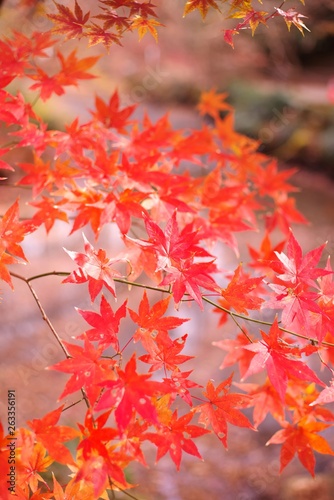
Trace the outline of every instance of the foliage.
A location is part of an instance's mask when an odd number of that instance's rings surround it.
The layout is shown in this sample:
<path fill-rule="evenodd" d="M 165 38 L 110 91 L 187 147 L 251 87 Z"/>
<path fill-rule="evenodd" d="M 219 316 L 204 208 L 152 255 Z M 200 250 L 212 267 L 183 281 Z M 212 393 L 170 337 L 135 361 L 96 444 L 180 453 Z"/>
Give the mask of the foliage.
<path fill-rule="evenodd" d="M 15 166 L 20 177 L 16 188 L 31 186 L 30 206 L 36 211 L 30 220 L 20 220 L 18 199 L 6 210 L 0 223 L 0 279 L 14 289 L 13 279 L 25 281 L 65 358 L 49 368 L 70 375 L 58 398 L 66 402 L 43 417 L 27 423 L 29 428 L 16 429 L 18 479 L 15 492 L 21 499 L 106 498 L 107 491 L 131 488 L 123 472 L 134 460 L 146 465 L 143 445 L 147 440 L 157 447 L 157 461 L 168 452 L 179 470 L 183 452 L 202 458 L 194 439 L 211 432 L 227 447 L 228 424 L 255 430 L 270 413 L 281 428 L 267 442 L 281 445 L 281 471 L 296 454 L 305 468 L 314 476 L 315 452 L 333 455 L 334 451 L 319 433 L 333 425 L 334 415 L 325 405 L 333 401 L 334 287 L 330 262 L 319 264 L 325 244 L 304 254 L 290 226 L 307 222 L 295 207 L 289 178 L 295 171 L 279 171 L 276 162 L 258 151 L 259 143 L 233 131 L 233 110 L 214 89 L 203 93 L 197 109 L 204 119 L 201 130 L 174 130 L 166 115 L 153 124 L 146 115 L 141 122 L 133 117 L 135 106 L 123 107 L 116 89 L 107 103 L 98 95 L 89 121 L 82 123 L 77 118 L 63 130 L 51 130 L 20 93 L 11 93 L 9 84 L 22 77 L 35 81 L 29 88 L 46 101 L 54 94 L 62 96 L 69 85 L 78 85 L 80 80 L 95 78 L 91 71 L 98 57 L 79 57 L 75 50 L 66 55 L 62 38 L 88 38 L 89 45 L 119 43 L 125 32 L 137 29 L 140 39 L 148 31 L 157 39 L 157 16 L 154 4 L 129 0 L 102 0 L 97 16 L 84 12 L 76 0 L 73 8 L 56 2 L 57 13 L 48 15 L 55 25 L 50 32 L 36 32 L 29 37 L 17 32 L 1 41 L 0 116 L 8 134 L 1 146 L 1 155 L 29 147 L 33 159 Z M 204 380 L 205 388 L 193 380 L 192 371 L 182 367 L 193 357 L 183 353 L 189 335 L 177 336 L 177 329 L 188 320 L 183 302 L 220 313 L 220 324 L 233 320 L 236 326 L 235 337 L 214 343 L 228 353 L 221 367 L 238 365 L 242 380 L 262 372 L 261 383 L 234 383 L 243 393 L 231 391 L 233 374 L 217 384 Z M 65 250 L 73 261 L 73 272 L 52 271 L 25 278 L 7 267 L 27 261 L 20 243 L 43 224 L 48 234 L 56 222 L 69 225 L 70 234 L 89 225 L 96 238 L 95 246 L 84 236 L 83 250 Z M 30 282 L 48 275 L 64 276 L 62 287 L 80 286 L 88 292 L 91 303 L 99 303 L 99 310 L 77 310 L 88 326 L 73 342 L 65 342 L 53 328 Z M 272 15 L 254 9 L 249 1 L 192 0 L 185 3 L 185 16 L 198 9 L 204 19 L 209 9 L 219 10 L 227 2 L 233 19 L 243 20 L 224 34 L 230 44 L 232 35 L 247 26 L 254 32 L 258 25 L 279 16 L 303 30 L 302 15 L 278 7 Z M 219 258 L 227 245 L 238 255 L 237 232 L 258 230 L 264 226 L 265 232 L 259 248 L 249 248 L 249 262 L 239 265 L 232 274 L 223 270 Z M 73 428 L 59 424 L 69 398 L 81 393 L 79 403 L 87 407 L 85 418 Z M 114 303 L 119 287 L 143 288 L 138 311 L 129 308 L 126 301 L 116 309 Z M 97 241 L 101 230 L 113 226 L 121 251 L 99 248 Z M 68 484 L 60 484 L 54 474 L 51 482 L 42 474 L 53 467 L 55 461 L 68 465 Z M 6 429 L 1 426 L 1 471 L 7 467 Z M 311 360 L 329 371 L 329 386 L 309 366 Z M 122 330 L 126 318 L 134 330 L 130 343 L 123 341 Z M 54 48 L 57 64 L 50 73 L 44 64 L 51 58 L 49 48 Z M 7 497 L 6 475 L 0 482 L 1 497 Z M 281 231 L 283 240 L 277 245 L 273 240 L 273 230 Z M 77 439 L 73 455 L 63 443 Z M 253 408 L 253 424 L 243 412 L 244 408 Z M 145 289 L 155 291 L 156 301 L 151 304 Z M 13 170 L 12 165 L 1 159 L 1 169 Z M 267 313 L 272 321 L 262 321 L 259 313 Z M 254 325 L 255 334 L 247 331 L 246 322 Z M 179 316 L 167 312 L 172 303 Z M 125 359 L 131 342 L 135 352 Z M 137 356 L 137 346 L 145 354 Z"/>

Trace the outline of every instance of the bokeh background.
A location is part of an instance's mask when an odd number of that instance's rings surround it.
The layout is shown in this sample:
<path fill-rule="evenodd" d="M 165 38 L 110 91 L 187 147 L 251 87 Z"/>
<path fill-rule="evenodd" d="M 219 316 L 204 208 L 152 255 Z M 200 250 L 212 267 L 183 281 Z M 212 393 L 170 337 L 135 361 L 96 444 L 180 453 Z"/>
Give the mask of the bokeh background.
<path fill-rule="evenodd" d="M 125 37 L 122 47 L 112 46 L 108 55 L 102 47 L 88 48 L 83 40 L 66 42 L 64 52 L 77 47 L 82 55 L 104 54 L 94 72 L 99 78 L 69 89 L 65 96 L 56 97 L 44 104 L 38 100 L 35 107 L 53 127 L 62 127 L 78 116 L 83 120 L 90 118 L 87 109 L 92 109 L 95 93 L 107 99 L 118 87 L 124 105 L 137 104 L 136 117 L 147 112 L 153 121 L 168 112 L 175 127 L 199 128 L 201 122 L 195 110 L 200 91 L 214 88 L 227 93 L 235 111 L 236 129 L 262 141 L 262 150 L 279 158 L 281 168 L 296 166 L 300 169 L 292 180 L 302 190 L 296 194 L 298 207 L 311 222 L 310 226 L 296 228 L 295 233 L 306 251 L 328 240 L 324 258 L 334 249 L 334 0 L 305 1 L 307 6 L 291 4 L 309 18 L 304 21 L 311 31 L 303 36 L 292 26 L 290 34 L 281 18 L 267 28 L 260 26 L 253 38 L 247 32 L 235 37 L 235 50 L 224 43 L 222 29 L 232 25 L 213 11 L 204 22 L 197 12 L 183 18 L 184 0 L 156 0 L 160 21 L 167 27 L 159 29 L 159 44 L 147 35 L 139 44 L 135 33 Z M 205 463 L 184 454 L 182 471 L 177 473 L 169 457 L 165 457 L 154 467 L 155 449 L 148 447 L 148 462 L 152 469 L 146 469 L 139 465 L 129 470 L 129 479 L 140 485 L 131 493 L 143 500 L 226 500 L 307 499 L 329 500 L 334 498 L 334 466 L 332 457 L 317 455 L 317 479 L 311 479 L 296 460 L 279 476 L 279 446 L 264 447 L 266 442 L 276 429 L 274 421 L 269 420 L 255 433 L 230 427 L 228 452 L 213 436 L 200 438 L 198 446 Z M 15 293 L 2 286 L 0 337 L 1 368 L 0 377 L 1 396 L 10 388 L 15 388 L 18 396 L 18 425 L 25 425 L 26 419 L 39 418 L 59 404 L 55 401 L 67 377 L 44 369 L 60 360 L 62 356 L 24 283 L 15 280 Z M 87 326 L 73 308 L 88 309 L 93 308 L 80 286 L 60 286 L 61 278 L 53 276 L 33 283 L 48 315 L 61 337 L 68 340 Z M 230 371 L 218 369 L 225 354 L 211 343 L 228 336 L 234 327 L 218 328 L 216 314 L 195 312 L 193 308 L 181 312 L 194 320 L 185 326 L 190 338 L 187 355 L 201 354 L 201 364 L 194 364 L 197 381 L 213 378 L 217 382 L 226 378 Z M 67 227 L 60 222 L 47 238 L 42 228 L 23 244 L 31 264 L 22 268 L 22 274 L 28 276 L 53 270 L 68 271 L 72 269 L 71 261 L 59 247 L 59 239 L 69 249 L 83 248 L 81 233 L 67 237 Z M 0 16 L 1 37 L 9 34 L 12 28 L 28 33 L 51 27 L 42 14 L 44 8 L 55 11 L 55 4 L 46 0 L 23 7 L 20 1 L 2 1 Z M 24 217 L 30 214 L 25 191 L 11 188 L 16 178 L 14 173 L 0 188 L 0 214 L 4 212 L 19 194 Z M 64 423 L 72 423 L 81 418 L 83 409 L 78 404 L 64 415 Z M 247 255 L 245 243 L 259 242 L 261 235 L 240 235 L 241 258 Z M 99 241 L 101 247 L 115 249 L 113 234 L 104 230 Z M 238 261 L 229 249 L 224 249 L 225 268 L 235 268 Z M 19 90 L 33 101 L 28 82 L 22 82 L 12 91 Z M 26 160 L 29 151 L 20 151 L 10 159 L 14 164 Z M 96 9 L 96 3 L 88 0 L 80 3 L 84 11 Z M 135 308 L 142 294 L 134 292 L 130 306 Z M 125 298 L 127 290 L 118 289 L 119 305 Z M 0 414 L 6 411 L 1 397 Z M 89 228 L 84 233 L 92 240 Z M 264 2 L 264 11 L 272 2 Z M 127 498 L 122 493 L 115 498 Z"/>

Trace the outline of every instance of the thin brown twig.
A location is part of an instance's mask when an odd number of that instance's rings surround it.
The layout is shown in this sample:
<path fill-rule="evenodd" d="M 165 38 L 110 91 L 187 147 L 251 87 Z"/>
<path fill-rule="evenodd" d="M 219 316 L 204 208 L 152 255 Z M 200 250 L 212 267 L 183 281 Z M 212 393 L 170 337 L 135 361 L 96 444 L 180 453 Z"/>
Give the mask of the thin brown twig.
<path fill-rule="evenodd" d="M 223 311 L 235 319 L 236 317 L 244 320 L 262 325 L 271 327 L 273 323 L 269 321 L 260 320 L 255 318 L 234 312 L 218 304 L 207 297 L 203 294 L 202 299 L 207 303 L 218 309 Z M 131 286 L 132 286 L 165 293 L 171 294 L 171 288 L 167 289 L 163 288 L 130 281 L 126 279 L 116 278 L 113 281 Z M 334 347 L 334 343 L 323 341 L 321 342 L 317 339 L 308 337 L 304 335 L 285 328 L 278 325 L 278 327 L 281 331 L 305 340 L 313 344 L 321 345 L 325 347 Z M 52 275 L 59 276 L 67 276 L 71 274 L 68 272 L 51 271 L 30 277 L 31 278 L 25 278 L 14 273 L 10 273 L 11 275 L 29 283 L 30 281 Z"/>
<path fill-rule="evenodd" d="M 44 309 L 35 291 L 30 283 L 31 280 L 15 273 L 11 272 L 10 275 L 26 283 L 30 291 L 33 296 L 42 316 L 42 318 L 46 323 L 51 331 L 57 342 L 59 344 L 67 359 L 71 358 L 71 356 L 67 350 L 57 332 L 53 326 Z M 81 392 L 88 408 L 90 408 L 90 404 L 87 396 L 84 389 L 82 387 Z"/>

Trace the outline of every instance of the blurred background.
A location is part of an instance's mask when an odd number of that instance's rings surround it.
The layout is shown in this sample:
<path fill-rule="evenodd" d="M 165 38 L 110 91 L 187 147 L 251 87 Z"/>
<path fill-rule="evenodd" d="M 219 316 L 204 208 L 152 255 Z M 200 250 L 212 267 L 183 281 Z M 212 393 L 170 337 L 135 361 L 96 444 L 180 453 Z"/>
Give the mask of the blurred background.
<path fill-rule="evenodd" d="M 77 46 L 84 55 L 104 54 L 94 72 L 99 78 L 70 88 L 65 96 L 53 98 L 45 104 L 38 100 L 35 108 L 49 123 L 50 128 L 63 126 L 78 116 L 83 120 L 90 118 L 87 109 L 92 109 L 95 93 L 106 99 L 118 88 L 124 105 L 138 104 L 137 116 L 142 116 L 145 109 L 153 121 L 168 112 L 175 127 L 198 128 L 201 122 L 195 110 L 200 92 L 213 88 L 229 94 L 228 100 L 235 106 L 236 129 L 262 141 L 261 150 L 279 158 L 281 168 L 296 166 L 300 169 L 292 181 L 302 190 L 296 194 L 298 207 L 311 222 L 310 227 L 298 227 L 295 232 L 305 251 L 328 241 L 325 258 L 334 248 L 334 0 L 326 0 L 286 3 L 286 8 L 294 7 L 307 17 L 305 24 L 311 30 L 303 36 L 294 26 L 289 33 L 283 19 L 273 20 L 267 28 L 260 25 L 254 37 L 244 32 L 234 38 L 235 50 L 224 42 L 222 30 L 235 24 L 212 11 L 204 22 L 197 11 L 183 18 L 184 0 L 155 1 L 159 18 L 166 27 L 159 29 L 159 45 L 148 34 L 139 43 L 136 34 L 125 36 L 122 47 L 112 46 L 108 54 L 101 46 L 88 48 L 85 42 L 68 41 L 62 50 L 70 51 Z M 229 431 L 230 448 L 228 453 L 213 436 L 203 437 L 197 442 L 205 463 L 184 454 L 181 471 L 178 475 L 169 457 L 162 459 L 156 468 L 146 469 L 139 465 L 129 471 L 129 480 L 141 485 L 131 493 L 143 500 L 267 500 L 312 499 L 333 500 L 333 460 L 323 455 L 317 455 L 317 480 L 312 480 L 296 459 L 279 477 L 279 446 L 264 447 L 266 442 L 276 429 L 273 421 L 268 421 L 255 433 L 231 427 Z M 0 338 L 1 365 L 0 380 L 1 391 L 14 387 L 18 393 L 19 425 L 23 425 L 27 419 L 38 418 L 57 406 L 55 399 L 67 377 L 60 373 L 45 371 L 45 367 L 56 363 L 62 356 L 24 283 L 16 281 L 14 294 L 4 285 L 2 291 Z M 61 337 L 69 341 L 87 326 L 73 308 L 92 309 L 81 286 L 60 287 L 61 278 L 49 277 L 34 283 L 47 313 Z M 59 223 L 47 238 L 42 228 L 24 243 L 25 252 L 32 264 L 22 267 L 22 275 L 29 276 L 45 271 L 73 269 L 70 259 L 59 247 L 59 239 L 71 250 L 83 248 L 81 233 L 67 237 L 67 227 Z M 190 338 L 188 355 L 206 352 L 201 366 L 196 367 L 196 381 L 212 377 L 217 382 L 226 378 L 230 372 L 218 370 L 225 353 L 210 344 L 230 334 L 234 327 L 218 328 L 216 316 L 209 311 L 207 315 L 196 313 L 192 327 L 186 325 Z M 43 8 L 56 13 L 56 8 L 52 1 L 1 1 L 0 20 L 1 37 L 9 34 L 12 28 L 30 34 L 36 30 L 48 30 L 50 25 L 43 15 Z M 25 207 L 26 193 L 2 184 L 0 188 L 0 214 L 20 195 L 23 216 L 29 216 L 29 207 Z M 65 425 L 81 418 L 81 409 L 77 405 L 64 418 Z M 113 248 L 113 235 L 103 232 L 99 243 L 102 248 Z M 12 91 L 21 90 L 32 102 L 34 97 L 28 89 L 31 82 L 22 82 Z M 242 256 L 247 243 L 253 243 L 249 234 L 239 236 Z M 96 9 L 96 1 L 79 2 L 84 12 Z M 238 260 L 227 251 L 227 267 L 235 268 Z M 148 463 L 153 467 L 156 449 L 148 449 Z M 125 300 L 126 292 L 119 289 L 119 305 Z M 22 157 L 12 157 L 13 163 L 22 161 L 27 152 L 21 151 Z M 269 0 L 263 3 L 263 10 L 271 8 L 273 2 Z M 134 310 L 141 293 L 132 298 Z M 93 242 L 89 229 L 85 233 Z M 257 242 L 262 235 L 253 235 Z M 13 175 L 7 183 L 16 181 Z M 1 402 L 0 412 L 6 411 Z M 120 493 L 116 498 L 127 498 Z"/>

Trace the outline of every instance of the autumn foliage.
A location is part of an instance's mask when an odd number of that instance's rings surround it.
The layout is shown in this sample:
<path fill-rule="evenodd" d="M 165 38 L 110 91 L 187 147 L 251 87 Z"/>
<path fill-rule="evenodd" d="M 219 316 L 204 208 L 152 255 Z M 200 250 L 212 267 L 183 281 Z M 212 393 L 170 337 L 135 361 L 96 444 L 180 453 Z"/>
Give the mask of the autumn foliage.
<path fill-rule="evenodd" d="M 128 32 L 137 31 L 140 39 L 148 33 L 157 39 L 162 24 L 158 19 L 158 8 L 149 1 L 101 0 L 98 12 L 92 14 L 76 1 L 72 5 L 56 2 L 56 13 L 49 14 L 50 30 L 26 35 L 16 32 L 0 41 L 0 118 L 2 123 L 1 150 L 2 184 L 6 186 L 6 171 L 17 170 L 17 189 L 30 187 L 34 215 L 28 220 L 21 220 L 19 197 L 2 215 L 0 223 L 0 279 L 14 290 L 15 280 L 25 281 L 43 315 L 43 307 L 32 287 L 33 281 L 53 273 L 60 288 L 80 286 L 92 302 L 92 310 L 76 310 L 88 325 L 71 343 L 62 339 L 49 323 L 50 334 L 56 337 L 63 360 L 48 368 L 69 375 L 52 411 L 15 431 L 17 479 L 15 491 L 19 499 L 106 499 L 107 491 L 131 488 L 124 473 L 133 460 L 146 465 L 143 443 L 148 442 L 157 449 L 157 462 L 168 452 L 177 469 L 181 468 L 183 452 L 202 458 L 195 442 L 206 433 L 214 433 L 227 448 L 229 425 L 240 426 L 253 433 L 270 414 L 281 428 L 266 443 L 280 445 L 282 471 L 296 455 L 308 472 L 314 476 L 316 453 L 334 455 L 333 450 L 321 432 L 333 425 L 334 415 L 327 405 L 334 401 L 334 282 L 330 260 L 322 261 L 325 243 L 305 254 L 290 228 L 306 221 L 295 206 L 289 179 L 295 170 L 279 170 L 276 161 L 259 152 L 259 143 L 234 131 L 232 107 L 226 103 L 226 96 L 211 90 L 203 92 L 197 108 L 204 121 L 200 130 L 174 130 L 167 115 L 153 123 L 146 114 L 141 122 L 134 118 L 135 105 L 123 106 L 121 95 L 114 89 L 107 101 L 96 95 L 89 122 L 76 119 L 59 130 L 50 129 L 31 104 L 36 94 L 45 102 L 54 94 L 62 96 L 69 86 L 94 77 L 95 56 L 80 57 L 76 50 L 65 51 L 64 39 L 86 38 L 89 46 L 101 43 L 109 50 Z M 227 321 L 235 323 L 235 335 L 213 343 L 224 352 L 221 368 L 234 366 L 234 374 L 220 381 L 196 380 L 196 372 L 186 368 L 192 356 L 183 352 L 189 335 L 178 335 L 178 328 L 189 320 L 189 307 L 214 311 L 222 332 Z M 72 273 L 58 270 L 26 278 L 18 274 L 16 264 L 29 261 L 21 246 L 23 240 L 42 225 L 48 234 L 56 223 L 68 224 L 69 232 L 83 231 L 82 248 L 67 248 L 66 240 L 61 242 L 72 264 Z M 237 20 L 236 26 L 222 35 L 231 45 L 233 35 L 248 27 L 253 34 L 258 26 L 279 18 L 303 31 L 303 15 L 278 5 L 271 13 L 255 10 L 249 1 L 190 0 L 185 3 L 184 16 L 197 10 L 204 19 L 209 11 L 228 7 L 227 16 Z M 249 259 L 231 272 L 224 269 L 224 248 L 229 247 L 239 256 L 237 232 L 263 230 L 260 248 L 249 247 Z M 77 400 L 85 408 L 85 418 L 72 427 L 60 424 L 67 406 Z M 116 302 L 119 288 L 143 289 L 137 310 Z M 112 227 L 117 237 L 117 248 L 101 248 L 98 240 L 101 230 Z M 44 480 L 43 472 L 52 471 L 56 461 L 68 467 L 68 479 L 66 484 L 53 474 L 53 481 Z M 7 163 L 6 153 L 28 147 L 32 159 L 17 164 Z M 7 425 L 1 426 L 0 470 L 7 470 Z M 10 91 L 17 78 L 30 81 L 27 96 Z M 133 325 L 131 343 L 123 341 L 122 331 L 125 320 Z M 7 499 L 8 485 L 0 478 L 0 496 Z M 83 234 L 88 225 L 96 237 L 92 242 Z M 70 452 L 67 443 L 75 440 L 75 453 Z M 243 410 L 251 408 L 253 413 L 250 420 Z M 254 383 L 254 374 L 260 374 L 262 382 Z M 54 51 L 53 65 L 46 65 Z"/>

